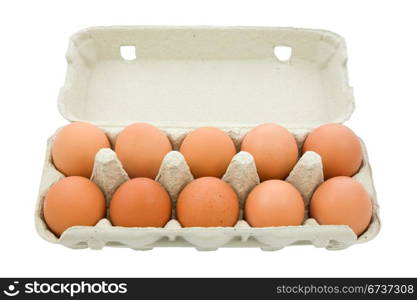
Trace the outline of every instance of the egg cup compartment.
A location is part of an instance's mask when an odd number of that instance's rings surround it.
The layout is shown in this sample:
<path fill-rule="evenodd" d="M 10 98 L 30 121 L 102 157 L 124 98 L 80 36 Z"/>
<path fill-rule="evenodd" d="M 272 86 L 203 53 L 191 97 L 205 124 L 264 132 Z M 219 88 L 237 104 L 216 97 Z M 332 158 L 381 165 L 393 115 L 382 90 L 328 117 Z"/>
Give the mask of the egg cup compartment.
<path fill-rule="evenodd" d="M 51 146 L 54 136 L 49 141 L 42 185 L 36 215 L 36 222 L 38 233 L 48 241 L 62 244 L 70 248 L 83 248 L 100 249 L 106 246 L 120 246 L 140 250 L 145 250 L 161 246 L 182 246 L 194 247 L 199 250 L 214 250 L 220 247 L 258 247 L 268 251 L 277 250 L 289 245 L 300 244 L 308 244 L 329 249 L 343 249 L 351 245 L 372 239 L 379 230 L 378 206 L 375 199 L 373 186 L 369 182 L 370 170 L 365 148 L 363 145 L 364 161 L 362 167 L 354 177 L 363 185 L 371 197 L 373 204 L 373 214 L 372 221 L 367 231 L 358 238 L 348 226 L 320 225 L 313 219 L 308 217 L 309 202 L 314 191 L 324 180 L 320 155 L 309 151 L 302 155 L 286 180 L 297 188 L 303 197 L 305 205 L 305 223 L 301 226 L 253 228 L 243 218 L 244 201 L 251 190 L 260 183 L 253 157 L 248 152 L 240 151 L 234 156 L 222 179 L 229 183 L 234 189 L 239 197 L 241 214 L 238 222 L 234 227 L 192 228 L 183 228 L 175 218 L 175 206 L 178 195 L 185 185 L 194 179 L 184 158 L 178 150 L 182 140 L 192 128 L 164 129 L 174 146 L 174 150 L 168 153 L 164 158 L 156 179 L 168 192 L 173 202 L 173 210 L 172 219 L 162 228 L 130 228 L 113 226 L 108 219 L 102 219 L 95 227 L 83 226 L 75 226 L 68 229 L 58 238 L 48 230 L 42 215 L 42 207 L 44 196 L 52 184 L 65 176 L 54 168 L 51 158 Z M 129 178 L 113 149 L 102 149 L 97 153 L 91 179 L 103 190 L 108 208 L 112 197 L 116 189 Z M 238 149 L 249 128 L 222 128 L 233 140 Z M 304 130 L 292 130 L 300 150 L 308 131 Z M 103 128 L 113 145 L 121 128 Z"/>

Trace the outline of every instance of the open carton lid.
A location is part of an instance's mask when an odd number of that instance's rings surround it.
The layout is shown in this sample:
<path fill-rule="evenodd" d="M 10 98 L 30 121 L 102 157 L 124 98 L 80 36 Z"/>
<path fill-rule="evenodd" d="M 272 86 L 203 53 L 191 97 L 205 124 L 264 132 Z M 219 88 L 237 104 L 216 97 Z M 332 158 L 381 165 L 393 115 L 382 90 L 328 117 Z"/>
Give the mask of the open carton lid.
<path fill-rule="evenodd" d="M 252 126 L 273 121 L 288 128 L 312 128 L 329 122 L 343 122 L 349 118 L 354 108 L 352 89 L 348 84 L 346 63 L 347 59 L 345 44 L 343 38 L 336 34 L 321 30 L 285 28 L 231 27 L 163 27 L 93 27 L 80 31 L 71 37 L 67 54 L 68 67 L 66 80 L 59 97 L 59 111 L 69 121 L 87 121 L 103 126 L 124 126 L 134 122 L 147 122 L 163 126 L 201 126 L 205 125 L 229 127 L 242 126 Z"/>

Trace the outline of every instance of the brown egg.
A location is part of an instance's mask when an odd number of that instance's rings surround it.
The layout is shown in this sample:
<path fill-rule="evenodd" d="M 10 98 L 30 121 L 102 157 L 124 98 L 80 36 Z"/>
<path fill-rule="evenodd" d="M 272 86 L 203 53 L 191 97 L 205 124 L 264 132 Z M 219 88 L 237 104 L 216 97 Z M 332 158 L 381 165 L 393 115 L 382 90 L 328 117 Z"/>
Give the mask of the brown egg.
<path fill-rule="evenodd" d="M 124 183 L 117 189 L 112 198 L 110 204 L 110 217 L 111 221 L 114 226 L 133 227 L 163 227 L 170 219 L 172 211 L 172 206 L 169 194 L 158 182 L 148 178 L 135 178 Z"/>
<path fill-rule="evenodd" d="M 238 220 L 239 216 L 239 200 L 233 188 L 224 181 L 214 177 L 203 177 L 194 180 L 183 189 L 178 197 L 176 209 L 177 218 L 183 227 L 227 227 L 234 226 Z"/>
<path fill-rule="evenodd" d="M 303 152 L 309 151 L 313 151 L 320 155 L 322 159 L 324 175 L 325 179 L 337 176 L 352 176 L 358 171 L 361 165 L 363 157 L 360 141 L 353 131 L 341 124 L 328 124 L 319 127 L 312 131 L 308 136 L 303 147 Z"/>
<path fill-rule="evenodd" d="M 127 127 L 122 131 L 118 135 L 115 146 L 115 151 L 123 166 L 130 178 L 139 177 L 146 177 L 154 180 L 157 175 L 164 157 L 169 152 L 172 150 L 171 144 L 166 134 L 154 126 L 144 123 L 136 123 Z"/>
<path fill-rule="evenodd" d="M 236 149 L 234 144 L 230 137 L 224 132 L 219 129 L 212 127 L 203 127 L 205 128 L 200 128 L 188 134 L 182 143 L 180 149 L 188 164 L 192 173 L 196 178 L 208 176 L 221 177 L 226 171 L 229 164 L 236 153 Z"/>
<path fill-rule="evenodd" d="M 83 177 L 75 176 L 71 176 L 60 180 L 50 188 L 45 197 L 43 205 L 43 213 L 45 221 L 52 232 L 59 236 L 68 228 L 72 226 L 94 226 L 101 219 L 105 217 L 106 207 L 105 199 L 103 193 L 97 185 L 91 181 Z"/>
<path fill-rule="evenodd" d="M 254 157 L 259 177 L 260 177 L 261 181 L 272 179 L 283 179 L 287 177 L 295 165 L 298 159 L 298 150 L 295 138 L 288 130 L 276 124 L 269 123 L 257 126 L 246 135 L 241 146 L 241 150 L 248 152 Z"/>
<path fill-rule="evenodd" d="M 255 187 L 248 196 L 245 205 L 245 220 L 253 227 L 289 226 L 293 226 L 302 225 L 304 218 L 304 204 L 302 196 L 294 186 L 282 180 L 269 180 L 263 182 Z"/>
<path fill-rule="evenodd" d="M 55 137 L 52 146 L 52 159 L 55 166 L 58 170 L 66 176 L 82 176 L 90 179 L 92 172 L 96 153 L 103 148 L 110 148 L 110 143 L 105 133 L 95 126 L 91 124 L 82 122 L 74 122 L 62 128 Z"/>
<path fill-rule="evenodd" d="M 349 225 L 358 236 L 365 231 L 371 221 L 372 211 L 372 202 L 367 192 L 361 184 L 351 177 L 340 176 L 329 179 L 319 186 L 313 195 L 310 205 L 310 216 L 314 218 L 319 224 L 326 225 Z"/>

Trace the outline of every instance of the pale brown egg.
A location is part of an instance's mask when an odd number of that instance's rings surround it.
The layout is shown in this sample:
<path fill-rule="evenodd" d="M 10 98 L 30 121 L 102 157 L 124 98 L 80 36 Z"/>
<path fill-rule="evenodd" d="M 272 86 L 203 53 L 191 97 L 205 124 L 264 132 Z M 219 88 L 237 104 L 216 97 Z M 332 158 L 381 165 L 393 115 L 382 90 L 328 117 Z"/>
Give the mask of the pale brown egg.
<path fill-rule="evenodd" d="M 323 170 L 325 179 L 337 176 L 352 176 L 358 171 L 361 165 L 363 157 L 360 141 L 354 132 L 345 126 L 340 124 L 327 124 L 317 128 L 310 133 L 306 139 L 303 148 L 303 152 L 309 151 L 313 151 L 321 156 L 323 164 Z"/>
<path fill-rule="evenodd" d="M 219 129 L 212 127 L 202 127 L 188 134 L 182 143 L 180 149 L 188 164 L 192 173 L 196 178 L 209 176 L 220 177 L 225 173 L 229 164 L 236 153 L 236 149 L 234 144 L 230 137 L 226 133 Z"/>
<path fill-rule="evenodd" d="M 163 227 L 170 219 L 172 211 L 172 203 L 169 195 L 162 185 L 152 179 L 146 178 L 134 178 L 122 184 L 116 191 L 111 199 L 109 212 L 111 221 L 114 226 L 133 227 Z"/>
<path fill-rule="evenodd" d="M 371 221 L 372 213 L 372 202 L 367 192 L 361 184 L 351 177 L 340 176 L 329 179 L 319 186 L 314 193 L 310 203 L 310 216 L 315 219 L 319 224 L 326 225 L 347 225 L 351 227 L 354 232 L 358 235 L 362 234 L 366 229 Z"/>
<path fill-rule="evenodd" d="M 294 186 L 282 180 L 269 180 L 263 182 L 255 187 L 248 196 L 245 203 L 245 220 L 253 227 L 289 226 L 293 226 L 302 225 L 304 218 L 304 204 L 302 196 Z"/>
<path fill-rule="evenodd" d="M 176 209 L 177 218 L 183 227 L 227 227 L 234 226 L 238 220 L 239 216 L 239 200 L 233 188 L 224 181 L 218 178 L 212 177 L 203 177 L 194 180 L 183 189 L 178 197 Z"/>
<path fill-rule="evenodd" d="M 43 209 L 44 220 L 52 232 L 59 236 L 68 228 L 74 226 L 94 226 L 101 219 L 105 217 L 106 209 L 106 205 L 104 195 L 98 186 L 91 181 L 83 177 L 77 176 L 72 176 L 61 179 L 51 187 L 44 198 Z"/>
<path fill-rule="evenodd" d="M 167 136 L 164 132 L 152 125 L 144 123 L 136 123 L 127 127 L 120 132 L 116 140 L 115 151 L 124 168 L 128 174 L 130 178 L 139 177 L 146 177 L 154 180 L 157 175 L 164 157 L 169 152 L 173 149 Z"/>
<path fill-rule="evenodd" d="M 52 160 L 56 168 L 66 176 L 82 176 L 88 178 L 91 176 L 94 164 L 95 157 L 98 151 L 103 148 L 110 148 L 111 146 L 107 137 L 103 131 L 91 124 L 83 122 L 74 122 L 62 128 L 54 138 L 51 151 L 52 151 Z"/>
<path fill-rule="evenodd" d="M 260 177 L 261 181 L 272 179 L 285 179 L 293 168 L 298 160 L 298 148 L 294 136 L 286 129 L 276 124 L 269 123 L 257 126 L 246 135 L 241 146 L 241 150 L 248 152 L 254 157 L 259 177 Z"/>

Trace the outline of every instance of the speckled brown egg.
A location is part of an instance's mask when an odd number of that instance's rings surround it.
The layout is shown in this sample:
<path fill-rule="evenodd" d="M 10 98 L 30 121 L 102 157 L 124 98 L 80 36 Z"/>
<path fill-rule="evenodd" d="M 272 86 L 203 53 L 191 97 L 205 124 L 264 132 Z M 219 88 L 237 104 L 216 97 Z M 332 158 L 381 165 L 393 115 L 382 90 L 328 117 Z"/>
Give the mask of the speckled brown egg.
<path fill-rule="evenodd" d="M 263 182 L 255 187 L 248 196 L 245 203 L 245 220 L 253 227 L 289 226 L 293 226 L 302 225 L 304 218 L 304 204 L 302 196 L 294 186 L 282 180 L 269 180 Z"/>
<path fill-rule="evenodd" d="M 82 176 L 88 178 L 92 175 L 95 157 L 98 151 L 103 148 L 110 148 L 110 143 L 104 132 L 95 126 L 91 124 L 83 122 L 74 122 L 64 127 L 58 132 L 53 141 L 51 150 L 52 154 L 52 160 L 56 168 L 66 176 Z"/>
<path fill-rule="evenodd" d="M 164 132 L 152 125 L 144 123 L 135 123 L 122 130 L 117 137 L 115 147 L 115 151 L 124 168 L 128 174 L 130 178 L 141 177 L 146 177 L 154 180 L 157 175 L 165 155 L 173 149 L 167 136 Z"/>
<path fill-rule="evenodd" d="M 196 178 L 209 176 L 220 177 L 225 173 L 229 164 L 236 153 L 236 149 L 234 144 L 230 137 L 226 133 L 219 129 L 212 127 L 202 127 L 188 134 L 183 141 L 180 148 L 180 151 L 185 158 L 189 166 L 192 173 Z"/>
<path fill-rule="evenodd" d="M 231 186 L 224 181 L 220 179 L 212 177 L 203 177 L 194 180 L 185 187 L 181 192 L 177 201 L 176 212 L 178 221 L 185 227 L 227 227 L 234 226 L 238 220 L 239 216 L 239 201 L 235 192 Z"/>
<path fill-rule="evenodd" d="M 116 191 L 111 199 L 109 212 L 111 221 L 114 226 L 133 227 L 163 227 L 170 219 L 172 211 L 172 204 L 169 195 L 162 185 L 152 179 L 146 178 L 134 178 L 122 184 Z"/>
<path fill-rule="evenodd" d="M 321 156 L 323 164 L 323 170 L 325 179 L 337 176 L 352 176 L 358 171 L 361 165 L 363 157 L 360 141 L 354 132 L 346 126 L 339 124 L 327 124 L 317 128 L 310 133 L 306 139 L 303 148 L 303 152 L 309 151 L 313 151 Z"/>
<path fill-rule="evenodd" d="M 103 193 L 97 185 L 91 181 L 83 177 L 76 176 L 72 176 L 61 179 L 50 188 L 45 197 L 43 205 L 43 213 L 45 221 L 52 232 L 59 236 L 68 228 L 74 226 L 94 226 L 101 219 L 105 217 L 106 207 L 105 199 Z"/>
<path fill-rule="evenodd" d="M 362 234 L 366 229 L 371 221 L 372 213 L 372 202 L 366 190 L 361 184 L 351 177 L 340 176 L 329 179 L 319 186 L 314 193 L 310 205 L 310 216 L 315 219 L 319 224 L 326 225 L 347 225 L 351 227 L 354 232 L 358 235 Z"/>
<path fill-rule="evenodd" d="M 240 150 L 248 152 L 254 157 L 259 177 L 263 181 L 271 179 L 285 179 L 295 165 L 298 159 L 298 148 L 294 136 L 285 128 L 276 124 L 269 123 L 267 124 L 260 125 L 249 131 L 243 140 Z"/>

